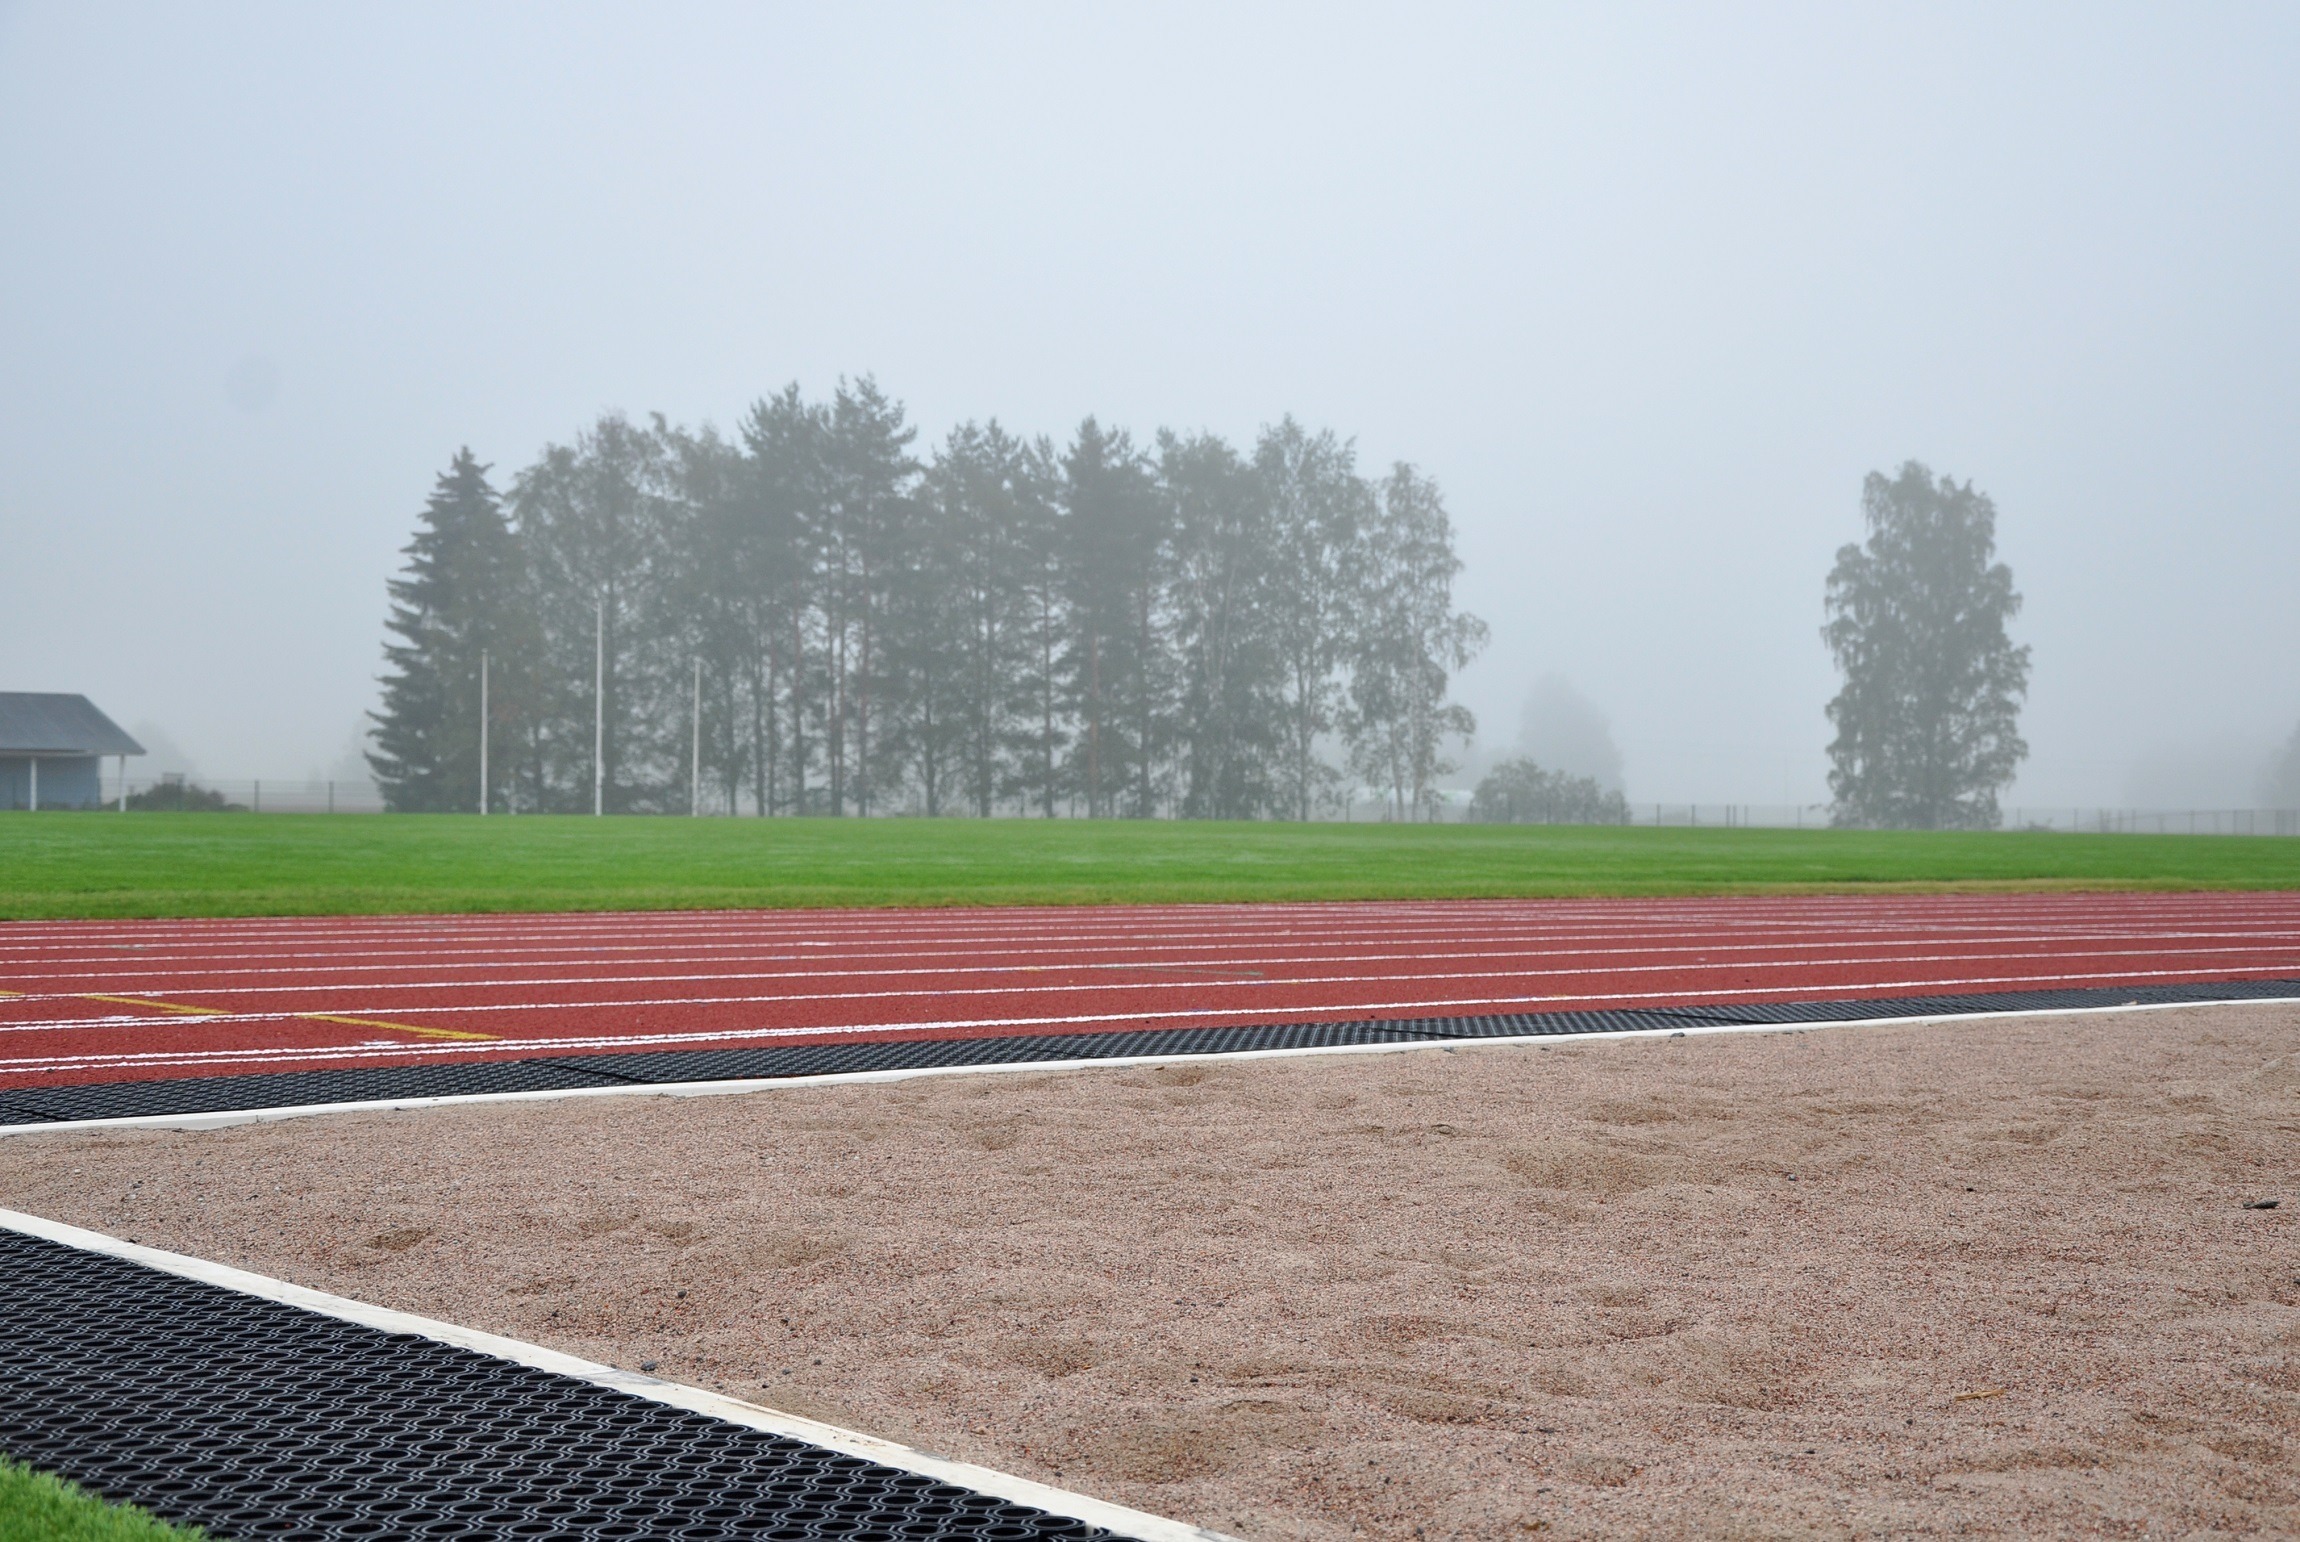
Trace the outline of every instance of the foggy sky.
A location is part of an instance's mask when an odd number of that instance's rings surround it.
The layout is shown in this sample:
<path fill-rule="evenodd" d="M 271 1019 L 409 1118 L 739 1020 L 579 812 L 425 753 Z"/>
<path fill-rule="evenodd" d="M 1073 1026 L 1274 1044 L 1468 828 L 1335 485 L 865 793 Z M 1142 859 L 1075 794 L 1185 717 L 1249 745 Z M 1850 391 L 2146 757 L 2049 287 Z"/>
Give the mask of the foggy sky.
<path fill-rule="evenodd" d="M 1079 418 L 1250 436 L 1285 412 L 1356 436 L 1368 469 L 1411 458 L 1445 487 L 1467 568 L 1458 597 L 1493 626 L 1491 649 L 1459 682 L 1490 750 L 1507 749 L 1535 681 L 1561 675 L 1609 721 L 1632 799 L 1776 801 L 1825 797 L 1821 585 L 1837 544 L 1858 538 L 1861 476 L 1917 457 L 1994 495 L 2036 662 L 2024 727 L 2034 752 L 2006 803 L 2247 803 L 2259 764 L 2300 718 L 2300 215 L 2300 11 L 2288 7 L 1126 7 L 108 7 L 0 6 L 0 689 L 84 690 L 122 722 L 155 724 L 209 775 L 297 777 L 336 762 L 375 695 L 386 583 L 434 477 L 461 443 L 508 474 L 606 408 L 727 424 L 761 393 L 869 372 L 911 408 L 924 445 L 969 415 L 1063 438 Z"/>

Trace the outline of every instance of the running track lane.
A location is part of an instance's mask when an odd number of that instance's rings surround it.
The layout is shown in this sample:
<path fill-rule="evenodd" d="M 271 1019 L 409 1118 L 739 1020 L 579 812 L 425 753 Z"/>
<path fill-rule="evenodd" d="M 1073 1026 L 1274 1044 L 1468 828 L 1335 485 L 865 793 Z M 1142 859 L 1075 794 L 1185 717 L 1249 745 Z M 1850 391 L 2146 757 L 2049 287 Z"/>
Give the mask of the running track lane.
<path fill-rule="evenodd" d="M 455 1061 L 821 1042 L 1943 994 L 2300 977 L 2300 894 L 2265 893 L 1438 902 L 967 910 L 690 912 L 34 923 L 0 925 L 0 1088 Z"/>

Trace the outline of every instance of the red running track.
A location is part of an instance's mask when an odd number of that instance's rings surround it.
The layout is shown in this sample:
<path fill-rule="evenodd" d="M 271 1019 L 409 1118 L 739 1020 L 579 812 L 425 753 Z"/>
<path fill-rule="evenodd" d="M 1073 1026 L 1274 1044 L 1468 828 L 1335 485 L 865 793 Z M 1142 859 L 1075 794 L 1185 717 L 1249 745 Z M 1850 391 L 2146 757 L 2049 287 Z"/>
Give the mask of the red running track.
<path fill-rule="evenodd" d="M 1432 902 L 849 912 L 702 912 L 29 923 L 0 925 L 0 1088 L 478 1059 L 819 1042 L 1935 994 L 2300 977 L 2300 894 L 2267 893 Z"/>

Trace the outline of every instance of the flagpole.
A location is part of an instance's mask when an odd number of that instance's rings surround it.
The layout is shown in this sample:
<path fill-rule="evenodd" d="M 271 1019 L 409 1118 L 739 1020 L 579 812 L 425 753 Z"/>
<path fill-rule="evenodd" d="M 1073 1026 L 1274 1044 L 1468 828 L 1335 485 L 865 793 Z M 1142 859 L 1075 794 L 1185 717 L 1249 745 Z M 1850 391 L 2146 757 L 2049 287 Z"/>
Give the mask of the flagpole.
<path fill-rule="evenodd" d="M 602 591 L 596 603 L 595 640 L 594 816 L 603 816 L 604 794 L 604 766 L 603 755 L 604 733 L 604 597 Z"/>

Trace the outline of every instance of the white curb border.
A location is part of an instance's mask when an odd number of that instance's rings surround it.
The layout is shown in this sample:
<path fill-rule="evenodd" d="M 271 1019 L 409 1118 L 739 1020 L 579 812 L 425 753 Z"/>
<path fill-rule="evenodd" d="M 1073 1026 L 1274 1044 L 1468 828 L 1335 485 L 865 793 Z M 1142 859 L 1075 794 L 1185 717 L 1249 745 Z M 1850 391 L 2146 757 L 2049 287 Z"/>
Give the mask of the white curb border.
<path fill-rule="evenodd" d="M 0 1138 L 98 1130 L 147 1129 L 194 1131 L 331 1114 L 386 1112 L 472 1105 L 618 1097 L 706 1097 L 825 1086 L 888 1083 L 919 1078 L 987 1074 L 1030 1074 L 1182 1064 L 1512 1046 L 1556 1047 L 1568 1044 L 1743 1033 L 1795 1033 L 1827 1028 L 1900 1026 L 2222 1007 L 2300 1004 L 2300 996 L 2231 998 L 2070 1008 L 2046 1008 L 1758 1023 L 1705 1023 L 1688 1020 L 1679 1027 L 1463 1038 L 1430 1038 L 1378 1043 L 908 1068 L 801 1076 L 537 1090 L 314 1104 L 180 1114 L 0 1125 Z"/>
<path fill-rule="evenodd" d="M 413 1335 L 603 1387 L 740 1426 L 790 1438 L 1091 1524 L 1140 1542 L 1238 1542 L 1228 1536 L 969 1463 L 950 1460 L 900 1444 L 699 1389 L 592 1362 L 521 1341 L 368 1304 L 223 1265 L 138 1244 L 20 1212 L 0 1208 L 0 1228 L 140 1264 L 167 1273 L 391 1333 Z"/>

